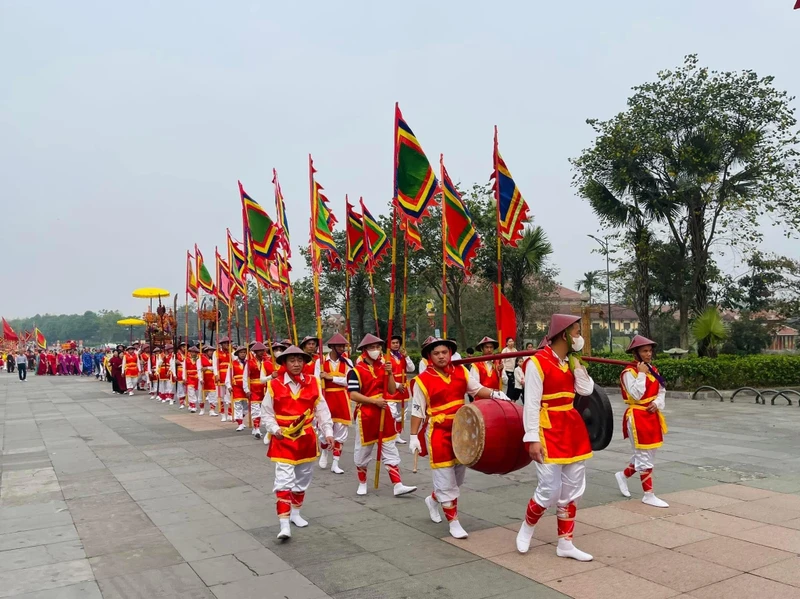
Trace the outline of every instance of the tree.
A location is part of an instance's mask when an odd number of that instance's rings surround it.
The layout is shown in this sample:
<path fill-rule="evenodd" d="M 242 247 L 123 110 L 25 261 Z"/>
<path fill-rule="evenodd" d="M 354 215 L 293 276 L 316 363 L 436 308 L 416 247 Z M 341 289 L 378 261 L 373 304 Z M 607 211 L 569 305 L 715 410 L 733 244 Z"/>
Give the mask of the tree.
<path fill-rule="evenodd" d="M 724 323 L 716 307 L 710 306 L 701 314 L 696 317 L 692 325 L 692 332 L 698 344 L 698 348 L 702 343 L 706 348 L 707 357 L 716 357 L 718 348 L 728 336 L 728 333 Z"/>
<path fill-rule="evenodd" d="M 759 217 L 770 213 L 792 230 L 800 227 L 800 195 L 796 122 L 787 93 L 774 88 L 772 76 L 760 78 L 752 71 L 719 73 L 700 67 L 696 56 L 690 54 L 680 68 L 660 72 L 656 81 L 635 87 L 626 111 L 607 121 L 588 120 L 599 136 L 589 152 L 595 161 L 607 166 L 606 170 L 579 170 L 582 183 L 593 178 L 603 182 L 601 175 L 610 170 L 610 180 L 651 189 L 656 199 L 653 216 L 663 221 L 683 260 L 687 260 L 691 277 L 691 307 L 696 315 L 702 313 L 709 303 L 708 267 L 714 242 L 721 238 L 745 247 L 751 247 L 760 240 Z M 702 355 L 706 348 L 701 344 L 699 350 Z"/>
<path fill-rule="evenodd" d="M 775 327 L 762 318 L 753 318 L 750 313 L 743 312 L 738 320 L 733 321 L 730 326 L 728 338 L 722 348 L 722 353 L 742 355 L 758 354 L 770 345 Z"/>
<path fill-rule="evenodd" d="M 723 284 L 721 301 L 728 308 L 753 312 L 773 310 L 787 317 L 796 315 L 800 307 L 800 261 L 782 256 L 769 255 L 756 251 L 747 260 L 748 270 L 738 277 L 728 277 Z"/>
<path fill-rule="evenodd" d="M 605 285 L 600 278 L 601 274 L 601 271 L 591 271 L 584 273 L 584 279 L 576 281 L 576 288 L 579 292 L 583 288 L 589 296 L 590 303 L 594 303 L 593 298 L 593 290 L 604 291 L 605 289 Z"/>

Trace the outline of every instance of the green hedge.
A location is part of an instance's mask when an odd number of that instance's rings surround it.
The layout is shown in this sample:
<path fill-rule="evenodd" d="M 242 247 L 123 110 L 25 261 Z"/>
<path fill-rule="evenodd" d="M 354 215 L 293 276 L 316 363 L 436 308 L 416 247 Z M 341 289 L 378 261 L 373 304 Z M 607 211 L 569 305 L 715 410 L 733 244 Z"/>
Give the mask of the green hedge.
<path fill-rule="evenodd" d="M 800 385 L 800 355 L 763 355 L 737 356 L 723 355 L 715 359 L 694 357 L 680 359 L 658 358 L 655 363 L 667 382 L 667 389 L 693 391 L 704 384 L 720 389 L 730 390 L 747 386 L 758 388 L 782 388 Z M 589 363 L 587 368 L 597 384 L 610 387 L 618 386 L 621 367 L 607 364 Z M 631 359 L 627 355 L 614 355 L 615 359 Z"/>

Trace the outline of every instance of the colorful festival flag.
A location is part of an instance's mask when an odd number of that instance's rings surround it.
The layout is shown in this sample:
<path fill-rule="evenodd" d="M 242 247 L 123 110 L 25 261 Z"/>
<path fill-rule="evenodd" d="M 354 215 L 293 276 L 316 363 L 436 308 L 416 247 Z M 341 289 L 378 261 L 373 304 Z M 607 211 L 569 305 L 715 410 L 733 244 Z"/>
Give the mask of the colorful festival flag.
<path fill-rule="evenodd" d="M 192 263 L 192 254 L 187 249 L 186 281 L 186 291 L 190 297 L 197 299 L 198 289 L 197 279 L 195 273 L 195 269 Z"/>
<path fill-rule="evenodd" d="M 313 197 L 312 204 L 312 229 L 313 245 L 317 253 L 316 265 L 318 269 L 322 268 L 320 258 L 322 254 L 326 254 L 331 267 L 335 270 L 341 268 L 341 262 L 332 233 L 333 226 L 337 221 L 328 207 L 328 200 L 322 193 L 323 188 L 313 177 L 316 171 L 313 167 L 313 162 L 310 158 L 310 167 L 312 175 L 312 190 Z"/>
<path fill-rule="evenodd" d="M 412 221 L 403 218 L 400 223 L 401 230 L 405 231 L 405 241 L 412 250 L 417 251 L 422 249 L 422 244 L 421 235 L 418 226 Z"/>
<path fill-rule="evenodd" d="M 286 215 L 285 204 L 277 174 L 276 169 L 273 169 L 273 182 L 275 194 L 275 199 L 277 219 L 278 235 L 278 242 L 283 249 L 287 258 L 291 258 L 291 250 L 288 220 Z"/>
<path fill-rule="evenodd" d="M 3 339 L 6 341 L 18 342 L 19 338 L 12 328 L 4 318 L 2 318 L 3 335 Z"/>
<path fill-rule="evenodd" d="M 240 181 L 239 186 L 245 227 L 247 232 L 249 248 L 256 254 L 267 260 L 273 259 L 278 243 L 278 228 L 264 209 L 245 192 Z"/>
<path fill-rule="evenodd" d="M 432 167 L 413 132 L 404 119 L 397 103 L 395 109 L 395 202 L 402 212 L 404 217 L 417 222 L 427 214 L 431 202 L 440 189 Z"/>
<path fill-rule="evenodd" d="M 216 283 L 217 297 L 226 304 L 229 305 L 231 298 L 231 278 L 229 268 L 225 261 L 219 254 L 217 250 L 215 250 L 216 268 Z"/>
<path fill-rule="evenodd" d="M 499 152 L 497 132 L 497 127 L 495 127 L 494 146 L 494 171 L 492 176 L 494 188 L 495 198 L 498 203 L 498 232 L 504 245 L 516 246 L 521 238 L 525 222 L 529 219 L 528 213 L 529 209 Z"/>
<path fill-rule="evenodd" d="M 228 248 L 228 262 L 230 271 L 231 279 L 233 286 L 231 293 L 232 297 L 237 290 L 243 293 L 245 288 L 245 278 L 247 271 L 247 263 L 245 254 L 240 244 L 234 241 L 230 234 L 230 230 L 227 230 Z"/>
<path fill-rule="evenodd" d="M 43 349 L 47 349 L 47 342 L 45 337 L 39 329 L 35 327 L 35 342 L 37 346 Z"/>
<path fill-rule="evenodd" d="M 463 201 L 460 194 L 453 184 L 440 156 L 443 194 L 443 205 L 446 234 L 446 255 L 449 264 L 461 269 L 468 277 L 470 273 L 471 262 L 480 246 L 480 238 L 473 224 L 469 210 Z"/>
<path fill-rule="evenodd" d="M 355 207 L 349 203 L 349 200 L 346 195 L 347 222 L 346 222 L 347 254 L 346 266 L 351 275 L 357 272 L 359 265 L 365 258 L 363 217 L 355 211 Z"/>
<path fill-rule="evenodd" d="M 389 248 L 388 238 L 385 232 L 371 214 L 361 198 L 360 203 L 362 211 L 364 238 L 364 242 L 367 258 L 367 272 L 374 272 L 375 267 Z"/>
<path fill-rule="evenodd" d="M 197 273 L 197 283 L 202 289 L 211 294 L 215 293 L 214 281 L 204 263 L 203 256 L 195 243 L 195 250 Z"/>

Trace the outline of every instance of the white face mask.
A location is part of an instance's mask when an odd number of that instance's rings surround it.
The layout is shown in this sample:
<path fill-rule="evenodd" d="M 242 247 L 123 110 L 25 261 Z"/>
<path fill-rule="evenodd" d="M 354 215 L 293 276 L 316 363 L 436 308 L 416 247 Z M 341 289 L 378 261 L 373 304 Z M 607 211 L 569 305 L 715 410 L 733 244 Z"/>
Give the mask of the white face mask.
<path fill-rule="evenodd" d="M 373 360 L 377 360 L 379 359 L 381 355 L 381 351 L 377 349 L 373 350 L 368 351 L 368 353 L 369 357 Z"/>
<path fill-rule="evenodd" d="M 274 354 L 276 358 L 280 356 L 283 352 L 281 351 L 275 351 Z"/>
<path fill-rule="evenodd" d="M 581 335 L 571 338 L 571 347 L 572 351 L 579 352 L 583 349 L 584 345 L 584 339 Z"/>

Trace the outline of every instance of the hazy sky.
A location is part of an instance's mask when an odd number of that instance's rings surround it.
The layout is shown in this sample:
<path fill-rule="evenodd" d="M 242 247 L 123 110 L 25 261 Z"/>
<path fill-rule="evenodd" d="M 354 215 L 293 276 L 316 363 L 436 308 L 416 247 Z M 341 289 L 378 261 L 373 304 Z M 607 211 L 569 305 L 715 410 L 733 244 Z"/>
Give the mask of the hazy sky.
<path fill-rule="evenodd" d="M 0 312 L 5 318 L 114 308 L 133 315 L 145 307 L 130 294 L 138 286 L 160 286 L 183 295 L 185 251 L 196 242 L 212 265 L 215 245 L 224 246 L 226 225 L 241 235 L 237 180 L 274 215 L 271 169 L 277 167 L 286 199 L 294 246 L 307 239 L 308 205 L 307 153 L 311 152 L 334 211 L 343 223 L 344 195 L 362 196 L 374 212 L 382 212 L 392 192 L 393 103 L 397 101 L 432 161 L 443 151 L 452 179 L 468 184 L 486 181 L 491 171 L 492 125 L 499 125 L 501 150 L 536 218 L 551 236 L 562 283 L 570 287 L 586 271 L 605 267 L 586 234 L 597 232 L 596 218 L 572 189 L 569 163 L 593 139 L 586 117 L 608 118 L 623 108 L 631 86 L 653 79 L 657 70 L 678 66 L 686 53 L 698 52 L 703 65 L 722 70 L 750 68 L 776 77 L 776 86 L 800 94 L 800 11 L 792 11 L 792 0 L 552 1 L 259 2 L 255 1 L 113 2 L 0 0 L 0 226 L 3 254 L 0 264 Z M 773 230 L 765 248 L 795 255 L 797 246 Z"/>

